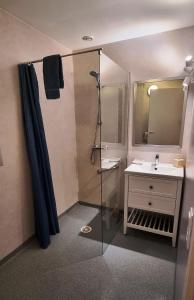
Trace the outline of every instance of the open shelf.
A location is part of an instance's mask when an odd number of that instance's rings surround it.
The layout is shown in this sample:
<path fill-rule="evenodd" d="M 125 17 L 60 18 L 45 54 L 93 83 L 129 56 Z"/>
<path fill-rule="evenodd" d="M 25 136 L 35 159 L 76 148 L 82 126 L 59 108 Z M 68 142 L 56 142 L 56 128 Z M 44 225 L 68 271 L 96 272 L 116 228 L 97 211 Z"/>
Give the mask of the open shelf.
<path fill-rule="evenodd" d="M 158 213 L 146 211 L 141 209 L 137 209 L 135 208 L 130 211 L 130 212 L 127 225 L 128 227 L 137 229 L 162 235 L 172 237 L 173 231 L 173 220 L 174 220 L 173 216 L 166 215 Z"/>

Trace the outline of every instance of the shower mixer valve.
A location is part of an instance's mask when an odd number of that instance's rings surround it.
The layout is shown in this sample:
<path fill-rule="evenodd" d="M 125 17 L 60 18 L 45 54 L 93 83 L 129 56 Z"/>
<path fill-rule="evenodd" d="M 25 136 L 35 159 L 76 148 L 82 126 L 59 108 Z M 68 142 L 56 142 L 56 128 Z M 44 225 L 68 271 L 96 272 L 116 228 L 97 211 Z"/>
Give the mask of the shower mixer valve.
<path fill-rule="evenodd" d="M 93 151 L 94 150 L 98 150 L 105 149 L 105 148 L 98 144 L 96 144 L 92 146 Z"/>

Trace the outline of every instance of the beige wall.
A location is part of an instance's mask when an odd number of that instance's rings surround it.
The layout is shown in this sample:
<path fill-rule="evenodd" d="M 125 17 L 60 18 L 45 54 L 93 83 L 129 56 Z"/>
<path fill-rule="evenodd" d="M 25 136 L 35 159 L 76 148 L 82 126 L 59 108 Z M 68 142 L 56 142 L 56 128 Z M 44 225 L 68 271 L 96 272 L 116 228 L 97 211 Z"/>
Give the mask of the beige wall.
<path fill-rule="evenodd" d="M 184 75 L 183 71 L 185 58 L 189 54 L 194 55 L 194 26 L 182 29 L 176 30 L 128 40 L 109 44 L 102 45 L 103 49 L 103 52 L 116 62 L 127 71 L 130 72 L 131 80 L 131 87 L 133 87 L 133 81 L 147 80 L 161 78 L 174 77 Z M 132 133 L 133 111 L 133 89 L 131 89 L 130 104 L 129 131 L 129 137 L 128 160 L 130 161 L 134 158 L 153 160 L 156 153 L 160 153 L 160 161 L 167 162 L 171 162 L 175 154 L 181 150 L 173 147 L 167 147 L 163 148 L 159 147 L 132 147 Z M 184 136 L 187 136 L 187 127 L 184 132 Z M 183 137 L 184 142 L 186 142 L 185 138 Z"/>
<path fill-rule="evenodd" d="M 123 119 L 124 119 L 122 136 L 123 134 L 123 143 L 112 143 L 102 140 L 102 146 L 105 148 L 102 151 L 102 158 L 112 158 L 116 157 L 121 159 L 120 166 L 119 170 L 115 170 L 106 174 L 103 174 L 103 182 L 102 193 L 104 201 L 108 203 L 112 195 L 112 190 L 116 190 L 118 185 L 120 189 L 118 200 L 118 205 L 121 209 L 123 207 L 124 195 L 123 193 L 124 189 L 124 181 L 123 172 L 126 167 L 127 155 L 127 138 L 128 116 L 128 100 L 129 102 L 128 96 L 129 74 L 124 70 L 116 63 L 104 54 L 102 54 L 100 58 L 101 82 L 102 85 L 110 85 L 118 84 L 124 87 L 124 104 Z M 103 122 L 102 124 L 102 133 L 103 131 Z M 101 98 L 102 100 L 103 95 L 101 93 Z"/>
<path fill-rule="evenodd" d="M 4 164 L 0 169 L 0 258 L 2 258 L 20 245 L 33 234 L 34 230 L 33 221 L 33 209 L 29 167 L 26 151 L 21 113 L 21 108 L 18 84 L 18 76 L 17 65 L 21 62 L 43 57 L 50 54 L 71 52 L 67 48 L 46 36 L 4 11 L 0 9 L 0 39 L 1 43 L 0 52 L 0 97 L 1 101 L 0 116 L 0 146 Z M 73 70 L 72 59 L 64 59 L 64 74 L 65 88 L 61 92 L 61 99 L 58 101 L 46 101 L 43 88 L 42 73 L 42 64 L 36 65 L 36 69 L 38 77 L 40 90 L 40 98 L 52 170 L 58 213 L 61 213 L 77 201 L 77 195 L 78 189 L 76 175 L 76 150 L 75 127 L 74 101 L 73 78 Z"/>

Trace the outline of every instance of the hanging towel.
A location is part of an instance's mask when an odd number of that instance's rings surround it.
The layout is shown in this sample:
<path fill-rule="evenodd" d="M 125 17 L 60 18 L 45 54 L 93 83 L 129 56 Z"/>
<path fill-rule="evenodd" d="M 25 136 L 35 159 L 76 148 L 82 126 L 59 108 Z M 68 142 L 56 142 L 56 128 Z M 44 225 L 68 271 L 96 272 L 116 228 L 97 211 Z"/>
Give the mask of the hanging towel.
<path fill-rule="evenodd" d="M 52 55 L 43 58 L 43 71 L 44 81 L 45 91 L 47 99 L 55 99 L 60 98 L 60 93 L 59 88 L 64 88 L 63 71 L 62 64 L 62 60 L 60 55 Z"/>

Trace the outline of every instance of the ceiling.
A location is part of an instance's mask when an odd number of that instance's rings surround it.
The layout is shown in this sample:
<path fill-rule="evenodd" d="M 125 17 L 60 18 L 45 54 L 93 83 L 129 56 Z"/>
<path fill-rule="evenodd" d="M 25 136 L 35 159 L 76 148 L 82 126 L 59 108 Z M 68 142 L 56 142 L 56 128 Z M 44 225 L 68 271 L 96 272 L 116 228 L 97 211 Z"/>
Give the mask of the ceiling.
<path fill-rule="evenodd" d="M 67 47 L 73 50 L 95 46 L 152 34 L 190 26 L 194 25 L 194 0 L 100 0 L 23 0 L 0 0 L 0 6 L 30 24 L 34 27 L 62 43 Z M 93 42 L 84 41 L 80 38 L 84 35 L 90 35 L 94 36 Z"/>
<path fill-rule="evenodd" d="M 142 80 L 146 80 L 181 76 L 185 76 L 184 68 L 185 64 L 185 56 L 190 55 L 194 56 L 194 26 L 190 27 L 166 32 L 135 39 L 131 39 L 110 44 L 102 45 L 104 53 L 123 68 L 131 73 L 131 81 Z"/>

